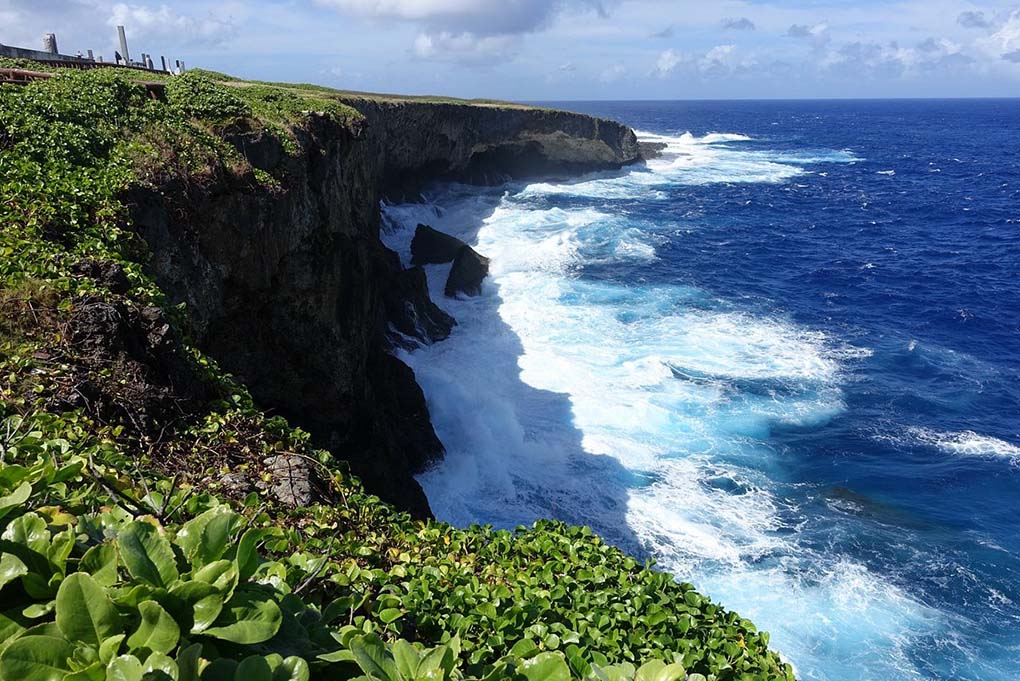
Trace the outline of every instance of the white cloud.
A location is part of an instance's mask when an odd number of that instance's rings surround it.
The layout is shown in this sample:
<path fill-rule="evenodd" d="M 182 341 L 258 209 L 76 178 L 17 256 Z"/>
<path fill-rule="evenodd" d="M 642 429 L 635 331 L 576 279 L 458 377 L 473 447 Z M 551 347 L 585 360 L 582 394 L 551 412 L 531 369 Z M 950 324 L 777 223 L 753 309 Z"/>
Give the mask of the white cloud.
<path fill-rule="evenodd" d="M 603 14 L 605 10 L 601 3 L 591 0 L 561 0 L 557 1 L 541 0 L 316 0 L 319 4 L 331 6 L 350 14 L 372 19 L 393 19 L 411 22 L 423 26 L 430 32 L 468 33 L 482 35 L 518 34 L 532 32 L 540 28 L 567 5 L 587 6 Z"/>
<path fill-rule="evenodd" d="M 211 12 L 201 19 L 177 13 L 165 4 L 157 8 L 119 3 L 112 7 L 106 24 L 111 27 L 122 25 L 128 27 L 129 37 L 143 39 L 161 38 L 172 40 L 177 44 L 194 45 L 220 45 L 231 39 L 237 32 L 237 28 L 229 18 L 218 17 Z"/>
<path fill-rule="evenodd" d="M 617 63 L 608 67 L 600 74 L 599 79 L 602 82 L 607 84 L 614 83 L 622 79 L 626 74 L 626 68 L 621 64 Z"/>
<path fill-rule="evenodd" d="M 517 36 L 479 36 L 468 32 L 452 33 L 446 31 L 437 33 L 420 33 L 414 41 L 414 54 L 423 59 L 448 60 L 479 65 L 492 63 L 512 57 L 519 43 Z"/>
<path fill-rule="evenodd" d="M 665 77 L 672 73 L 683 60 L 682 56 L 672 49 L 667 49 L 659 54 L 656 63 L 654 71 L 659 77 Z"/>

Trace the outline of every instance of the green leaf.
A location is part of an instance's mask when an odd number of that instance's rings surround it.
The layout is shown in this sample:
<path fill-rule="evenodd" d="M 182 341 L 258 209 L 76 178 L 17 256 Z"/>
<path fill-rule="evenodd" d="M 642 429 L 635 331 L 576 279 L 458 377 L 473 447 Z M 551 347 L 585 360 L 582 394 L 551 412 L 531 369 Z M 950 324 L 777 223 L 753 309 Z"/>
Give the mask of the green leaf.
<path fill-rule="evenodd" d="M 114 605 L 101 586 L 87 573 L 77 572 L 64 579 L 58 590 L 56 601 L 56 623 L 68 641 L 83 642 L 98 648 L 101 642 L 105 639 L 123 632 L 119 614 Z"/>
<path fill-rule="evenodd" d="M 239 663 L 234 674 L 234 681 L 273 681 L 273 672 L 267 660 L 263 657 L 259 655 L 254 655 L 245 658 Z"/>
<path fill-rule="evenodd" d="M 112 586 L 118 582 L 116 549 L 112 543 L 105 543 L 91 547 L 84 555 L 79 563 L 79 568 L 83 571 L 88 573 L 102 586 L 107 587 Z"/>
<path fill-rule="evenodd" d="M 452 652 L 448 646 L 441 645 L 425 653 L 420 662 L 416 674 L 416 679 L 430 679 L 437 678 L 442 679 L 449 675 L 456 662 Z"/>
<path fill-rule="evenodd" d="M 240 644 L 254 644 L 268 640 L 276 634 L 282 624 L 282 613 L 276 603 L 263 592 L 252 590 L 238 590 L 233 598 L 227 603 L 214 626 L 202 632 L 206 635 Z"/>
<path fill-rule="evenodd" d="M 47 636 L 24 636 L 11 643 L 0 656 L 0 679 L 17 681 L 59 681 L 65 678 L 69 672 L 68 662 L 74 651 L 73 644 L 62 638 Z"/>
<path fill-rule="evenodd" d="M 241 520 L 241 516 L 224 505 L 219 505 L 205 512 L 184 524 L 177 533 L 175 541 L 183 550 L 190 562 L 198 568 L 221 558 L 228 547 L 231 538 Z"/>
<path fill-rule="evenodd" d="M 311 673 L 310 668 L 306 660 L 297 656 L 289 656 L 283 660 L 281 664 L 274 670 L 273 674 L 272 681 L 309 681 Z"/>
<path fill-rule="evenodd" d="M 551 652 L 543 652 L 521 663 L 521 671 L 529 681 L 570 681 L 571 678 L 569 668 L 562 654 Z"/>
<path fill-rule="evenodd" d="M 126 636 L 124 634 L 120 634 L 106 639 L 100 644 L 99 651 L 99 659 L 106 666 L 110 661 L 118 655 L 122 643 Z"/>
<path fill-rule="evenodd" d="M 225 600 L 229 599 L 230 595 L 238 583 L 238 571 L 235 563 L 228 560 L 218 560 L 208 564 L 196 571 L 193 576 L 193 580 L 209 583 L 216 587 L 224 596 Z"/>
<path fill-rule="evenodd" d="M 145 659 L 143 670 L 143 678 L 147 681 L 177 681 L 178 677 L 178 668 L 174 660 L 162 653 L 158 652 L 154 652 Z"/>
<path fill-rule="evenodd" d="M 179 575 L 171 546 L 161 532 L 151 524 L 139 520 L 125 526 L 118 535 L 118 546 L 121 557 L 131 576 L 141 581 L 157 586 L 167 588 L 178 579 Z"/>
<path fill-rule="evenodd" d="M 244 582 L 255 573 L 258 565 L 259 557 L 256 549 L 267 533 L 266 529 L 258 528 L 253 528 L 244 532 L 236 548 L 234 559 L 238 567 L 239 579 Z"/>
<path fill-rule="evenodd" d="M 4 517 L 12 510 L 24 505 L 31 495 L 32 487 L 29 482 L 24 482 L 11 493 L 0 498 L 0 518 Z"/>
<path fill-rule="evenodd" d="M 107 681 L 142 681 L 143 667 L 138 658 L 132 655 L 122 655 L 111 660 L 107 667 L 106 674 Z"/>
<path fill-rule="evenodd" d="M 176 660 L 178 668 L 178 681 L 199 681 L 199 667 L 202 649 L 202 644 L 195 643 L 179 651 Z"/>
<path fill-rule="evenodd" d="M 160 653 L 168 653 L 176 647 L 180 634 L 180 630 L 175 620 L 155 601 L 146 601 L 139 604 L 139 612 L 141 616 L 141 622 L 137 630 L 126 640 L 131 649 L 147 648 L 152 651 Z"/>
<path fill-rule="evenodd" d="M 411 680 L 415 678 L 420 661 L 420 656 L 413 646 L 403 639 L 399 639 L 392 644 L 392 654 L 397 668 L 402 678 Z"/>
<path fill-rule="evenodd" d="M 10 582 L 28 573 L 28 569 L 23 561 L 13 554 L 7 553 L 3 553 L 0 557 L 0 589 Z"/>
<path fill-rule="evenodd" d="M 222 610 L 224 601 L 223 597 L 215 587 L 204 582 L 189 581 L 180 583 L 171 588 L 170 593 L 184 602 L 192 609 L 192 624 L 191 633 L 200 633 L 212 625 L 219 616 Z M 179 617 L 182 613 L 177 613 Z"/>
<path fill-rule="evenodd" d="M 383 623 L 388 624 L 394 622 L 405 614 L 398 608 L 387 608 L 378 613 L 379 618 Z"/>
<path fill-rule="evenodd" d="M 400 681 L 400 676 L 393 658 L 387 654 L 386 647 L 382 640 L 374 633 L 353 639 L 350 643 L 350 648 L 359 667 L 368 675 L 382 681 Z"/>

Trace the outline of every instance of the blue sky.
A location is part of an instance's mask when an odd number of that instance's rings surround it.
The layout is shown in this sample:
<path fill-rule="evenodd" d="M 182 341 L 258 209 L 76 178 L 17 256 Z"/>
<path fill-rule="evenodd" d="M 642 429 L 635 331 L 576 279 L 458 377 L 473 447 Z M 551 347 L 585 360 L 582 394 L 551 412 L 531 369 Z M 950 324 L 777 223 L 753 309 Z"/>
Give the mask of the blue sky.
<path fill-rule="evenodd" d="M 578 99 L 687 99 L 706 98 L 1020 96 L 1020 2 L 924 0 L 842 2 L 835 0 L 725 0 L 721 1 L 605 0 L 189 0 L 121 3 L 92 0 L 0 0 L 0 43 L 37 47 L 44 32 L 56 32 L 63 53 L 91 48 L 110 58 L 115 47 L 115 25 L 126 25 L 132 51 L 182 58 L 188 63 L 251 78 L 312 82 L 349 89 L 527 100 Z"/>

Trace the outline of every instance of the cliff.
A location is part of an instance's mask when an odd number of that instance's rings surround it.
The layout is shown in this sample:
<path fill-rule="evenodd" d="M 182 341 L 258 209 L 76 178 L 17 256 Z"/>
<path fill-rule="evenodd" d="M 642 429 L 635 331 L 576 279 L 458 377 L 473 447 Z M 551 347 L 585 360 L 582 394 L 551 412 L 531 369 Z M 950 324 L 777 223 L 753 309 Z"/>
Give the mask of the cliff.
<path fill-rule="evenodd" d="M 442 446 L 432 428 L 424 398 L 409 368 L 390 354 L 395 329 L 424 343 L 443 339 L 454 322 L 429 301 L 422 271 L 402 269 L 398 257 L 381 244 L 379 201 L 384 192 L 413 189 L 434 178 L 453 178 L 475 182 L 618 167 L 640 159 L 635 133 L 621 124 L 571 113 L 524 107 L 377 99 L 351 95 L 343 100 L 361 113 L 364 119 L 344 124 L 323 115 L 313 115 L 289 129 L 295 146 L 286 154 L 278 132 L 235 122 L 219 130 L 252 168 L 280 179 L 271 192 L 223 174 L 214 182 L 198 184 L 177 178 L 127 192 L 132 222 L 151 250 L 150 272 L 174 303 L 186 303 L 196 344 L 240 379 L 256 400 L 312 433 L 315 440 L 349 462 L 368 488 L 395 505 L 422 517 L 429 514 L 426 498 L 413 476 L 442 455 Z"/>
<path fill-rule="evenodd" d="M 0 463 L 0 531 L 2 542 L 0 681 L 31 678 L 332 679 L 553 679 L 658 678 L 668 681 L 794 680 L 793 673 L 768 646 L 768 635 L 669 575 L 642 565 L 583 528 L 545 521 L 511 532 L 417 520 L 368 493 L 338 458 L 278 415 L 283 411 L 371 476 L 374 488 L 415 509 L 411 473 L 439 451 L 411 373 L 386 351 L 397 338 L 439 339 L 453 322 L 428 302 L 421 270 L 404 270 L 378 240 L 378 197 L 394 169 L 431 166 L 442 176 L 470 168 L 475 154 L 510 147 L 530 171 L 554 170 L 579 159 L 544 139 L 543 125 L 509 123 L 520 114 L 494 114 L 496 134 L 456 147 L 479 152 L 393 154 L 379 126 L 323 89 L 235 82 L 216 74 L 189 74 L 166 83 L 166 100 L 155 100 L 125 72 L 68 70 L 23 86 L 0 86 Z M 603 144 L 577 134 L 576 145 Z"/>

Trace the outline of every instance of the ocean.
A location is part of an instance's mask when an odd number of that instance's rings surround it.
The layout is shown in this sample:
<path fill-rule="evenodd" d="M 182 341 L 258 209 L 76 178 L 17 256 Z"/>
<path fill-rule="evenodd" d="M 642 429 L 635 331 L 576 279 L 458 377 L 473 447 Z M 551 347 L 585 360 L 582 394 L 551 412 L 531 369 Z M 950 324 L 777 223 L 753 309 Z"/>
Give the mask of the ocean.
<path fill-rule="evenodd" d="M 422 386 L 447 458 L 419 478 L 437 517 L 461 526 L 481 522 L 509 528 L 546 516 L 591 526 L 608 540 L 674 574 L 771 633 L 772 644 L 806 681 L 927 679 L 1001 681 L 1020 679 L 1020 101 L 656 102 L 563 102 L 554 106 L 620 120 L 667 149 L 647 164 L 561 182 L 508 183 L 491 189 L 452 184 L 430 186 L 425 203 L 384 205 L 383 239 L 408 261 L 410 238 L 418 221 L 459 236 L 492 260 L 491 275 L 477 298 L 450 300 L 441 295 L 448 265 L 427 267 L 433 298 L 460 322 L 449 340 L 403 354 Z"/>

